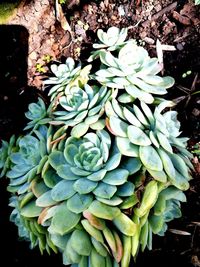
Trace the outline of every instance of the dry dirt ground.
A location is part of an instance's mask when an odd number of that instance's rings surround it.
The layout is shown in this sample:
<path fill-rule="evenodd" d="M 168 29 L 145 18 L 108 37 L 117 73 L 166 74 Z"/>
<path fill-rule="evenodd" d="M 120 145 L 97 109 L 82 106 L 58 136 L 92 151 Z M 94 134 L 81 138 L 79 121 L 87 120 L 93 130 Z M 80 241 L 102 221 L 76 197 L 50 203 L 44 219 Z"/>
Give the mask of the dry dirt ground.
<path fill-rule="evenodd" d="M 66 57 L 72 56 L 76 59 L 86 60 L 96 39 L 96 31 L 100 28 L 106 29 L 111 26 L 129 27 L 129 35 L 146 47 L 151 55 L 156 55 L 156 40 L 159 39 L 162 44 L 174 46 L 175 51 L 164 51 L 164 58 L 165 74 L 175 77 L 176 85 L 170 90 L 168 98 L 176 101 L 182 126 L 183 133 L 190 137 L 189 149 L 193 150 L 193 146 L 199 146 L 200 136 L 200 86 L 200 7 L 194 6 L 191 1 L 154 0 L 116 0 L 90 1 L 68 0 L 67 4 L 63 6 L 63 12 L 69 25 L 70 32 L 63 29 L 56 19 L 54 0 L 28 0 L 22 2 L 16 14 L 5 27 L 0 29 L 4 47 L 0 53 L 0 74 L 1 84 L 5 90 L 0 91 L 0 139 L 8 136 L 22 126 L 23 122 L 17 118 L 21 117 L 29 102 L 34 100 L 36 88 L 42 89 L 42 79 L 48 69 L 45 65 L 50 60 L 62 60 Z M 153 250 L 139 255 L 137 263 L 132 266 L 140 266 L 169 267 L 177 266 L 188 267 L 200 267 L 200 165 L 198 155 L 195 155 L 194 162 L 196 168 L 190 189 L 187 193 L 188 202 L 183 205 L 183 217 L 171 223 L 168 232 L 164 238 L 155 237 Z M 18 243 L 15 226 L 8 224 L 7 199 L 3 203 L 5 209 L 0 217 L 5 219 L 0 221 L 1 229 L 8 227 L 8 238 L 4 239 L 4 251 L 10 250 L 10 257 L 5 260 L 14 267 L 29 267 L 38 265 L 61 266 L 61 259 L 44 255 L 42 258 L 37 250 L 30 251 L 26 243 Z M 10 25 L 23 25 L 25 28 Z M 1 195 L 5 193 L 1 187 Z"/>

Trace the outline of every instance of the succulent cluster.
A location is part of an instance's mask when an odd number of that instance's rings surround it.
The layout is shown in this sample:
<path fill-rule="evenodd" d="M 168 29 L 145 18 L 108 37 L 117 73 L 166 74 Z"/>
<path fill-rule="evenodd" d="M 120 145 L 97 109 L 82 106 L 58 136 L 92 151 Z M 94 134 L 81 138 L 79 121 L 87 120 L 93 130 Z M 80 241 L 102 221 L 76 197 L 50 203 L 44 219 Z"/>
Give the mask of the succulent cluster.
<path fill-rule="evenodd" d="M 152 234 L 164 235 L 169 221 L 181 216 L 180 203 L 187 201 L 183 192 L 189 188 L 190 172 L 193 167 L 190 161 L 192 156 L 186 149 L 187 138 L 180 137 L 180 126 L 176 112 L 171 110 L 174 103 L 159 97 L 167 92 L 166 89 L 172 86 L 175 81 L 170 77 L 162 77 L 158 75 L 161 69 L 157 58 L 151 58 L 143 47 L 138 46 L 135 40 L 125 41 L 128 30 L 112 27 L 106 32 L 98 30 L 99 43 L 94 45 L 94 50 L 89 59 L 92 65 L 77 65 L 72 58 L 68 58 L 65 63 L 56 63 L 51 66 L 52 76 L 44 82 L 49 91 L 50 103 L 47 107 L 42 99 L 29 105 L 29 111 L 24 115 L 29 119 L 24 134 L 16 139 L 12 137 L 9 142 L 3 141 L 0 151 L 0 163 L 1 175 L 9 178 L 8 190 L 12 195 L 9 205 L 14 208 L 10 218 L 17 226 L 20 237 L 30 241 L 32 247 L 39 246 L 41 252 L 60 252 L 63 256 L 63 264 L 82 267 L 95 266 L 107 267 L 114 266 L 129 267 L 131 256 L 135 259 L 140 249 L 152 248 Z M 93 62 L 96 70 L 92 70 Z"/>

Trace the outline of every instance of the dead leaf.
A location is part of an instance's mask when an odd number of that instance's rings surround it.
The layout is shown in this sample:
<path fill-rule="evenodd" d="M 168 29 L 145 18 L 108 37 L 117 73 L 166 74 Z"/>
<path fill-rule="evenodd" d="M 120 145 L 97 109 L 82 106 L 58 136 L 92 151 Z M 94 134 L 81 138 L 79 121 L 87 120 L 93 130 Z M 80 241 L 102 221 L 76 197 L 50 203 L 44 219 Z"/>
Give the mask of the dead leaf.
<path fill-rule="evenodd" d="M 187 17 L 183 15 L 181 15 L 176 11 L 174 11 L 173 14 L 173 18 L 180 22 L 181 24 L 186 25 L 190 25 L 191 24 L 191 20 Z"/>
<path fill-rule="evenodd" d="M 60 23 L 62 28 L 65 30 L 70 32 L 71 34 L 71 28 L 64 14 L 62 9 L 61 4 L 59 4 L 58 0 L 56 0 L 55 4 L 56 18 Z"/>
<path fill-rule="evenodd" d="M 157 39 L 156 44 L 156 50 L 159 64 L 161 65 L 162 69 L 161 73 L 164 74 L 162 73 L 164 68 L 163 57 L 163 51 L 161 43 L 159 40 L 160 39 Z"/>
<path fill-rule="evenodd" d="M 196 225 L 199 226 L 200 226 L 200 222 L 198 222 L 192 221 L 191 223 Z"/>
<path fill-rule="evenodd" d="M 170 229 L 167 231 L 171 231 L 169 232 L 180 235 L 186 235 L 184 236 L 188 235 L 187 236 L 192 234 L 190 233 L 185 231 L 174 229 Z"/>
<path fill-rule="evenodd" d="M 68 0 L 67 3 L 67 5 L 68 9 L 72 9 L 74 6 L 78 6 L 80 4 L 80 0 Z"/>
<path fill-rule="evenodd" d="M 175 46 L 171 45 L 161 45 L 163 51 L 176 51 L 176 50 Z"/>

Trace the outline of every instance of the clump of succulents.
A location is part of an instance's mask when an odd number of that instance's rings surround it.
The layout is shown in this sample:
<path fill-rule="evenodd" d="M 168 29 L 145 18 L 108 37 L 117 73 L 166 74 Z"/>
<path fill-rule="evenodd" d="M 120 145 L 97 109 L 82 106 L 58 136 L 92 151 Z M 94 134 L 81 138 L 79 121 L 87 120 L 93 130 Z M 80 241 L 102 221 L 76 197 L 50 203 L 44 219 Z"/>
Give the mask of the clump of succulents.
<path fill-rule="evenodd" d="M 174 82 L 173 78 L 158 76 L 161 69 L 157 58 L 151 58 L 143 47 L 138 46 L 135 40 L 126 40 L 128 30 L 112 27 L 106 32 L 98 31 L 99 43 L 94 45 L 94 51 L 88 60 L 100 68 L 94 72 L 91 65 L 77 65 L 71 57 L 64 63 L 56 63 L 51 66 L 53 76 L 44 82 L 49 91 L 50 103 L 47 107 L 42 99 L 29 105 L 29 111 L 24 115 L 30 120 L 27 124 L 24 135 L 17 138 L 12 137 L 9 143 L 4 141 L 0 150 L 0 162 L 1 176 L 6 176 L 9 180 L 8 189 L 11 193 L 10 205 L 13 209 L 10 219 L 18 226 L 19 236 L 31 242 L 31 247 L 39 246 L 41 252 L 60 252 L 63 256 L 63 264 L 82 267 L 93 266 L 117 266 L 128 267 L 131 259 L 136 257 L 140 249 L 152 249 L 152 238 L 154 234 L 163 236 L 168 228 L 167 223 L 175 218 L 181 217 L 180 203 L 186 201 L 184 191 L 188 189 L 192 166 L 190 161 L 192 156 L 186 149 L 187 138 L 180 137 L 180 123 L 177 119 L 177 112 L 171 109 L 175 104 L 160 97 Z"/>

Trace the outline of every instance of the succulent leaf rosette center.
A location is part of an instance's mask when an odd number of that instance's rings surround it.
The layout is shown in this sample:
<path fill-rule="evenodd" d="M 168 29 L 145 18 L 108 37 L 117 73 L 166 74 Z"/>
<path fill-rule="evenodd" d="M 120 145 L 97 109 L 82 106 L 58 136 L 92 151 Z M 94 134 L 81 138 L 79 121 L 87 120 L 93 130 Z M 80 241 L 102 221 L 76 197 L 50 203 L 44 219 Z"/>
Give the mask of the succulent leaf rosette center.
<path fill-rule="evenodd" d="M 57 151 L 52 153 L 49 158 L 51 166 L 56 169 L 58 175 L 62 178 L 66 180 L 72 181 L 74 193 L 77 192 L 82 195 L 92 192 L 95 197 L 101 197 L 107 199 L 109 199 L 113 197 L 117 190 L 117 185 L 123 185 L 127 180 L 129 174 L 128 170 L 119 167 L 121 159 L 121 154 L 115 145 L 111 146 L 111 139 L 109 135 L 104 129 L 95 133 L 92 132 L 88 133 L 81 138 L 70 137 L 66 140 L 64 152 L 61 157 L 61 152 Z M 56 158 L 59 154 L 62 159 L 62 165 L 56 165 Z M 117 176 L 117 181 L 114 180 Z"/>

